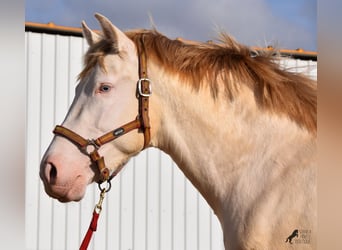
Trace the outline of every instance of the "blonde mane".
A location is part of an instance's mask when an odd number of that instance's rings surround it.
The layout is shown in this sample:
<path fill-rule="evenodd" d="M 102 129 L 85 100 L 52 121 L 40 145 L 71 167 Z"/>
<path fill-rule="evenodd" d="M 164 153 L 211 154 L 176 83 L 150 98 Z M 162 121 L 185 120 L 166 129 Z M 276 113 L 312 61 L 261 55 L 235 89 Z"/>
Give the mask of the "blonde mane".
<path fill-rule="evenodd" d="M 282 69 L 277 62 L 277 58 L 266 52 L 254 52 L 249 48 L 238 43 L 226 34 L 221 34 L 220 43 L 196 43 L 183 41 L 178 39 L 172 40 L 154 30 L 136 30 L 125 33 L 135 44 L 139 48 L 142 39 L 149 61 L 155 62 L 165 70 L 173 74 L 178 74 L 181 79 L 198 91 L 205 84 L 209 84 L 213 99 L 217 97 L 220 83 L 224 82 L 224 89 L 228 99 L 232 100 L 236 94 L 237 84 L 246 84 L 253 92 L 258 106 L 262 109 L 287 116 L 301 126 L 316 134 L 317 130 L 317 86 L 315 81 L 296 73 L 292 73 Z M 120 53 L 113 47 L 109 47 L 106 41 L 102 40 L 90 47 L 85 57 L 85 67 L 79 78 L 85 77 L 96 63 L 103 65 L 103 57 L 109 53 Z"/>

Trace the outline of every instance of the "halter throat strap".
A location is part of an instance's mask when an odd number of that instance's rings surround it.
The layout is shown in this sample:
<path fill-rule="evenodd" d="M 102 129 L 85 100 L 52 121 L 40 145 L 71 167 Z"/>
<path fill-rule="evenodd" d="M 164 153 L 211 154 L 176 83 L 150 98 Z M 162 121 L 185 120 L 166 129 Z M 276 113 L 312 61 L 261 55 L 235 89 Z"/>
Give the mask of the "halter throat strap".
<path fill-rule="evenodd" d="M 122 167 L 122 166 L 117 169 L 111 174 L 104 161 L 104 157 L 100 156 L 98 149 L 103 145 L 110 142 L 131 131 L 137 129 L 144 133 L 144 145 L 142 150 L 146 148 L 149 144 L 151 139 L 150 134 L 149 104 L 149 98 L 152 93 L 151 88 L 151 82 L 148 78 L 147 71 L 147 58 L 142 35 L 140 42 L 140 46 L 138 46 L 139 72 L 139 79 L 137 83 L 137 89 L 136 94 L 139 101 L 138 115 L 136 119 L 117 128 L 95 139 L 86 139 L 64 126 L 58 125 L 54 128 L 53 133 L 56 135 L 62 136 L 70 141 L 80 148 L 82 152 L 83 152 L 89 156 L 92 162 L 96 164 L 100 172 L 101 178 L 100 182 L 109 181 L 118 174 Z"/>

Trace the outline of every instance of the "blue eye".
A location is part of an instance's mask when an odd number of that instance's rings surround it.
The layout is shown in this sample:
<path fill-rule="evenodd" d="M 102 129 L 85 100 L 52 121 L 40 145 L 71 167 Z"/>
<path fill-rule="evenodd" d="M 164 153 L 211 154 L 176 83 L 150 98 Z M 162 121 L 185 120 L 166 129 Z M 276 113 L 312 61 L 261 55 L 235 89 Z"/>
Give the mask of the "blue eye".
<path fill-rule="evenodd" d="M 102 92 L 109 92 L 110 91 L 112 87 L 108 84 L 103 84 L 99 87 L 99 91 Z"/>

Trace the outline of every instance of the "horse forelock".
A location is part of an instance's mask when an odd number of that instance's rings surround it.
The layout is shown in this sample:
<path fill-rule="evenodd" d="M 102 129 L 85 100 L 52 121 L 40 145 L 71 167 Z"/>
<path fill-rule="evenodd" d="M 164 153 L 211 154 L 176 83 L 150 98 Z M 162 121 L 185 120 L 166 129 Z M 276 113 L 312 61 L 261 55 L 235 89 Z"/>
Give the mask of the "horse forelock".
<path fill-rule="evenodd" d="M 216 99 L 222 88 L 229 99 L 235 99 L 238 84 L 246 84 L 253 92 L 257 104 L 263 110 L 287 116 L 316 135 L 317 127 L 317 87 L 316 82 L 304 76 L 281 69 L 277 62 L 278 58 L 273 56 L 273 52 L 255 52 L 248 47 L 238 43 L 231 37 L 224 33 L 220 34 L 219 43 L 205 43 L 186 41 L 178 39 L 172 40 L 155 30 L 133 30 L 125 33 L 135 44 L 138 49 L 142 39 L 149 60 L 154 61 L 166 71 L 179 76 L 181 80 L 197 90 L 205 85 L 209 86 L 212 97 Z M 79 77 L 84 78 L 97 63 L 104 69 L 103 57 L 110 53 L 120 54 L 114 46 L 103 40 L 90 47 L 85 57 L 85 66 Z"/>
<path fill-rule="evenodd" d="M 91 46 L 89 48 L 87 52 L 84 57 L 84 67 L 80 74 L 78 75 L 78 79 L 81 80 L 87 76 L 89 75 L 93 68 L 97 65 L 99 65 L 102 70 L 106 71 L 106 68 L 104 62 L 104 57 L 109 54 L 119 54 L 119 52 L 118 48 L 111 43 L 110 43 L 106 40 L 103 39 L 95 43 Z"/>

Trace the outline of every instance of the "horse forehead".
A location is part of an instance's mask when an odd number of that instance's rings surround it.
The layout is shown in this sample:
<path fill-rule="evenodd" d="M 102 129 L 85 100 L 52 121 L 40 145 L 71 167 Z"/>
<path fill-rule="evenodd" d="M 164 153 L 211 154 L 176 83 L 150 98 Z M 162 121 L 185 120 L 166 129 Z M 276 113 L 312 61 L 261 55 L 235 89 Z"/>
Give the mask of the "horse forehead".
<path fill-rule="evenodd" d="M 112 55 L 108 55 L 104 57 L 104 61 L 103 62 L 105 70 L 108 73 L 114 73 L 123 74 L 126 72 L 137 71 L 138 65 L 138 60 L 136 56 L 132 58 L 132 56 L 128 56 L 127 52 L 122 54 L 124 55 L 117 55 L 119 54 Z"/>
<path fill-rule="evenodd" d="M 124 61 L 120 59 L 120 57 L 116 54 L 109 54 L 104 57 L 103 64 L 106 70 L 110 71 L 111 70 L 116 70 L 116 69 L 121 67 L 126 63 Z"/>

